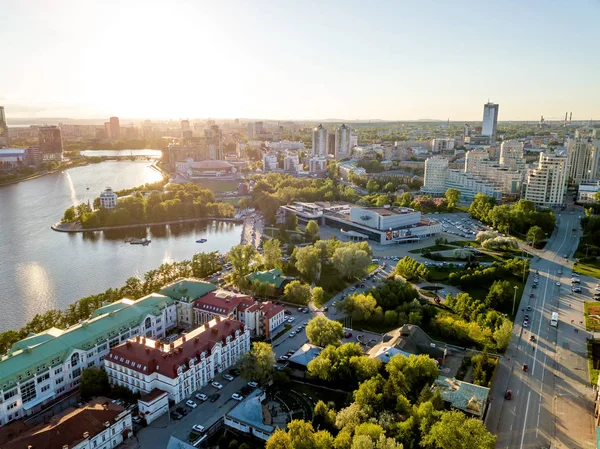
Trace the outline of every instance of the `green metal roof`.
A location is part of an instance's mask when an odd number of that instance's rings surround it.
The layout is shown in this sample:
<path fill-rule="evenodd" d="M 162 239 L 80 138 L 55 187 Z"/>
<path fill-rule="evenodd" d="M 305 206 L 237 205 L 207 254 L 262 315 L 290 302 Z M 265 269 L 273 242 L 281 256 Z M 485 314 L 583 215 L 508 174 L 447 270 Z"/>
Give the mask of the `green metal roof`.
<path fill-rule="evenodd" d="M 139 324 L 148 315 L 158 315 L 163 308 L 173 303 L 173 299 L 154 293 L 136 301 L 126 300 L 121 300 L 122 307 L 84 321 L 63 331 L 53 328 L 15 343 L 5 356 L 0 359 L 0 387 L 11 380 L 16 384 L 18 375 L 23 375 L 23 380 L 35 374 L 36 368 L 46 365 L 46 369 L 60 363 L 64 363 L 65 359 L 74 349 L 87 350 L 102 342 L 120 334 L 122 330 Z M 59 362 L 51 362 L 59 358 Z"/>
<path fill-rule="evenodd" d="M 214 284 L 198 280 L 188 278 L 179 280 L 161 289 L 159 293 L 179 301 L 192 302 L 217 289 L 217 286 Z"/>
<path fill-rule="evenodd" d="M 484 412 L 486 403 L 489 395 L 490 389 L 488 388 L 465 382 L 452 378 L 440 376 L 434 381 L 433 388 L 438 388 L 444 401 L 448 402 L 454 407 L 460 410 L 482 416 Z"/>
<path fill-rule="evenodd" d="M 286 279 L 282 276 L 282 272 L 276 268 L 268 271 L 259 272 L 255 272 L 249 275 L 248 276 L 249 281 L 253 283 L 256 279 L 261 283 L 269 283 L 273 285 L 279 289 Z"/>

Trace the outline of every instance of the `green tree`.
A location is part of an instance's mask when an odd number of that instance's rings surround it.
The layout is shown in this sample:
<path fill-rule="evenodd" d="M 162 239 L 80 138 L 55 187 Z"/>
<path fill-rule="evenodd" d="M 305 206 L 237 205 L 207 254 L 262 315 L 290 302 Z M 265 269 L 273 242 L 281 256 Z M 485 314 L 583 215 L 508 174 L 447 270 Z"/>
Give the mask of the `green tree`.
<path fill-rule="evenodd" d="M 76 215 L 75 208 L 72 206 L 65 210 L 62 221 L 65 222 L 72 222 L 76 220 Z"/>
<path fill-rule="evenodd" d="M 244 355 L 240 362 L 241 376 L 248 381 L 254 381 L 261 383 L 265 381 L 272 371 L 275 363 L 275 355 L 270 344 L 262 342 L 253 342 L 251 350 Z"/>
<path fill-rule="evenodd" d="M 234 278 L 238 279 L 247 275 L 251 272 L 251 265 L 255 260 L 258 253 L 256 249 L 253 245 L 248 244 L 246 245 L 237 245 L 231 248 L 228 255 L 228 258 L 232 265 Z"/>
<path fill-rule="evenodd" d="M 408 256 L 405 256 L 397 263 L 396 268 L 396 273 L 404 278 L 409 281 L 420 278 L 427 280 L 429 276 L 429 269 L 420 263 Z"/>
<path fill-rule="evenodd" d="M 82 399 L 86 401 L 97 396 L 105 396 L 109 394 L 111 388 L 109 382 L 108 377 L 105 371 L 94 367 L 91 367 L 84 370 L 82 374 L 80 388 L 80 392 Z"/>
<path fill-rule="evenodd" d="M 364 250 L 361 245 L 352 244 L 348 244 L 335 250 L 332 260 L 334 265 L 343 277 L 347 279 L 352 279 L 364 276 L 372 261 L 371 254 Z"/>
<path fill-rule="evenodd" d="M 287 231 L 288 230 L 296 230 L 298 226 L 298 220 L 296 215 L 291 213 L 287 215 L 286 216 L 285 221 Z"/>
<path fill-rule="evenodd" d="M 310 286 L 299 281 L 295 280 L 286 285 L 284 289 L 284 294 L 286 302 L 290 302 L 296 304 L 303 305 L 307 305 L 311 297 L 311 290 Z"/>
<path fill-rule="evenodd" d="M 389 192 L 393 192 L 395 189 L 395 185 L 391 182 L 389 182 L 384 185 L 384 191 Z"/>
<path fill-rule="evenodd" d="M 375 317 L 383 316 L 383 309 L 377 305 L 377 300 L 369 293 L 355 293 L 344 300 L 342 304 L 344 311 L 352 316 L 353 320 L 361 322 L 368 321 Z"/>
<path fill-rule="evenodd" d="M 341 322 L 330 320 L 324 316 L 317 316 L 310 320 L 306 328 L 306 334 L 311 344 L 323 347 L 330 345 L 339 345 L 343 337 L 344 333 Z"/>
<path fill-rule="evenodd" d="M 197 253 L 193 255 L 192 262 L 192 269 L 194 277 L 201 278 L 207 277 L 212 275 L 216 272 L 220 270 L 222 266 L 220 262 L 220 256 L 218 251 L 207 253 Z"/>
<path fill-rule="evenodd" d="M 497 280 L 492 283 L 489 289 L 488 294 L 485 300 L 485 304 L 489 307 L 493 309 L 497 309 L 501 308 L 504 304 L 512 299 L 514 294 L 513 288 L 509 282 L 505 280 Z"/>
<path fill-rule="evenodd" d="M 455 207 L 460 201 L 460 197 L 461 195 L 459 190 L 455 188 L 451 188 L 446 191 L 445 196 L 449 210 L 453 210 Z"/>
<path fill-rule="evenodd" d="M 270 436 L 266 443 L 265 449 L 295 449 L 290 436 L 288 433 L 281 429 L 276 429 L 274 433 Z"/>
<path fill-rule="evenodd" d="M 265 267 L 268 270 L 276 268 L 281 270 L 282 266 L 282 259 L 281 244 L 279 240 L 275 239 L 267 240 L 263 243 L 263 255 Z"/>
<path fill-rule="evenodd" d="M 310 235 L 313 239 L 318 238 L 319 232 L 319 226 L 316 221 L 312 220 L 310 220 L 307 224 L 305 229 L 306 233 Z"/>
<path fill-rule="evenodd" d="M 332 449 L 334 444 L 334 439 L 330 432 L 326 430 L 321 430 L 314 433 L 314 449 Z"/>
<path fill-rule="evenodd" d="M 347 407 L 342 409 L 337 413 L 336 420 L 335 424 L 338 429 L 342 429 L 350 433 L 354 431 L 355 427 L 359 425 L 366 417 L 366 415 L 357 403 L 353 403 Z"/>
<path fill-rule="evenodd" d="M 528 231 L 526 236 L 526 240 L 531 243 L 532 246 L 539 245 L 544 239 L 544 231 L 541 227 L 536 225 L 537 226 L 532 226 Z"/>
<path fill-rule="evenodd" d="M 355 435 L 353 439 L 351 449 L 374 449 L 374 444 L 371 438 L 367 435 Z"/>
<path fill-rule="evenodd" d="M 313 246 L 310 245 L 302 248 L 296 248 L 294 251 L 294 257 L 296 260 L 295 266 L 302 275 L 305 280 L 311 284 L 319 280 L 321 272 L 321 251 Z"/>
<path fill-rule="evenodd" d="M 466 415 L 458 411 L 449 411 L 442 414 L 441 420 L 432 425 L 429 433 L 423 436 L 421 442 L 422 446 L 440 449 L 450 448 L 473 449 L 494 449 L 497 438 L 489 432 L 481 421 L 474 418 L 467 418 Z"/>
<path fill-rule="evenodd" d="M 316 307 L 320 307 L 324 305 L 326 300 L 325 293 L 322 287 L 317 286 L 317 287 L 312 288 L 311 296 L 311 300 L 314 304 Z"/>
<path fill-rule="evenodd" d="M 314 449 L 315 442 L 314 439 L 314 431 L 312 423 L 301 420 L 296 419 L 291 421 L 287 426 L 289 435 L 294 449 Z"/>
<path fill-rule="evenodd" d="M 504 319 L 502 323 L 499 328 L 494 331 L 493 336 L 494 340 L 496 341 L 497 347 L 499 351 L 503 351 L 507 348 L 509 343 L 512 336 L 512 329 L 513 325 L 508 319 Z"/>
<path fill-rule="evenodd" d="M 400 206 L 405 207 L 409 207 L 412 202 L 414 198 L 410 192 L 404 192 L 399 198 L 398 202 L 400 203 Z"/>

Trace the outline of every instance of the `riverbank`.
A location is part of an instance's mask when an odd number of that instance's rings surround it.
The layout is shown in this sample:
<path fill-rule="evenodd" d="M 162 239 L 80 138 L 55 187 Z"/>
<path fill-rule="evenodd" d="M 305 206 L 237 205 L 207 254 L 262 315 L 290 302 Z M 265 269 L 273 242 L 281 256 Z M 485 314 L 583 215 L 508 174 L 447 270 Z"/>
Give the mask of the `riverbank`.
<path fill-rule="evenodd" d="M 63 223 L 61 222 L 51 225 L 51 229 L 57 232 L 69 233 L 92 232 L 112 230 L 138 228 L 143 227 L 167 225 L 205 221 L 211 221 L 215 220 L 220 221 L 224 221 L 242 224 L 243 220 L 234 218 L 218 217 L 205 217 L 201 218 L 194 218 L 174 220 L 136 224 L 113 226 L 93 228 L 83 228 L 80 223 Z"/>
<path fill-rule="evenodd" d="M 35 179 L 51 174 L 72 168 L 89 165 L 91 163 L 88 161 L 82 161 L 84 163 L 72 162 L 67 165 L 59 167 L 55 169 L 37 173 L 30 175 L 24 176 L 0 183 L 0 187 L 6 186 L 18 183 Z"/>

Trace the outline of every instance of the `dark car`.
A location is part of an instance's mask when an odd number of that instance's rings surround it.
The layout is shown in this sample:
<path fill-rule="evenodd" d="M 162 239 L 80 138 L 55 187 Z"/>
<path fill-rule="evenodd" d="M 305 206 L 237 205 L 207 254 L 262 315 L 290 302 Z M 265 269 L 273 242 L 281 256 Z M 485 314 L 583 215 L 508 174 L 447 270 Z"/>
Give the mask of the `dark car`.
<path fill-rule="evenodd" d="M 352 337 L 352 333 L 350 332 L 345 332 L 344 337 L 346 338 L 350 338 Z"/>
<path fill-rule="evenodd" d="M 530 295 L 530 298 L 534 298 L 534 294 L 532 292 Z"/>
<path fill-rule="evenodd" d="M 537 284 L 533 284 L 532 287 L 534 289 L 538 288 L 537 287 Z"/>
<path fill-rule="evenodd" d="M 328 312 L 329 308 L 330 307 L 324 307 L 323 310 L 323 312 Z"/>
<path fill-rule="evenodd" d="M 175 411 L 184 416 L 186 416 L 187 415 L 189 411 L 185 408 L 181 407 L 178 407 Z"/>
<path fill-rule="evenodd" d="M 214 403 L 215 402 L 220 398 L 220 394 L 213 394 L 215 395 L 211 395 L 209 400 Z"/>
<path fill-rule="evenodd" d="M 170 415 L 172 419 L 180 420 L 184 417 L 181 414 L 175 411 L 172 411 Z"/>
<path fill-rule="evenodd" d="M 508 390 L 506 391 L 504 396 L 506 400 L 508 400 L 512 399 L 512 391 L 510 390 Z"/>

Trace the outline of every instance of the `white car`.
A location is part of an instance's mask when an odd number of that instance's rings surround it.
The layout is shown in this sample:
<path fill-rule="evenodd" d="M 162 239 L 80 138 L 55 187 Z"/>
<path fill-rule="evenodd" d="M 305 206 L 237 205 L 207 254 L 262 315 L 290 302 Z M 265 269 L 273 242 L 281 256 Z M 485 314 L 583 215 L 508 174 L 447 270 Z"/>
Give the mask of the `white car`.
<path fill-rule="evenodd" d="M 195 395 L 195 398 L 199 400 L 199 401 L 203 401 L 203 402 L 207 400 L 208 398 L 209 397 L 205 394 L 203 393 L 199 393 Z"/>
<path fill-rule="evenodd" d="M 219 389 L 219 390 L 223 388 L 223 387 L 220 383 L 216 382 L 212 382 L 211 386 L 212 385 L 215 388 Z"/>
<path fill-rule="evenodd" d="M 193 409 L 197 407 L 197 405 L 194 401 L 190 400 L 187 400 L 186 403 L 186 405 Z"/>
<path fill-rule="evenodd" d="M 227 380 L 229 381 L 233 381 L 234 379 L 234 377 L 232 375 L 228 374 L 223 374 L 222 377 Z"/>
<path fill-rule="evenodd" d="M 195 425 L 191 428 L 195 431 L 199 433 L 203 433 L 205 429 L 203 426 L 199 425 Z"/>
<path fill-rule="evenodd" d="M 288 320 L 289 324 L 290 323 L 294 322 L 296 318 L 294 317 L 289 317 Z"/>
<path fill-rule="evenodd" d="M 556 282 L 556 286 L 561 286 L 561 283 L 560 282 Z"/>
<path fill-rule="evenodd" d="M 290 338 L 295 337 L 296 333 L 295 331 L 292 331 L 289 335 Z"/>
<path fill-rule="evenodd" d="M 256 388 L 258 387 L 258 383 L 253 381 L 250 382 L 249 381 L 247 385 L 252 388 Z"/>
<path fill-rule="evenodd" d="M 237 401 L 241 401 L 243 400 L 243 396 L 239 395 L 241 394 L 235 393 L 231 396 L 232 398 L 233 399 Z"/>

